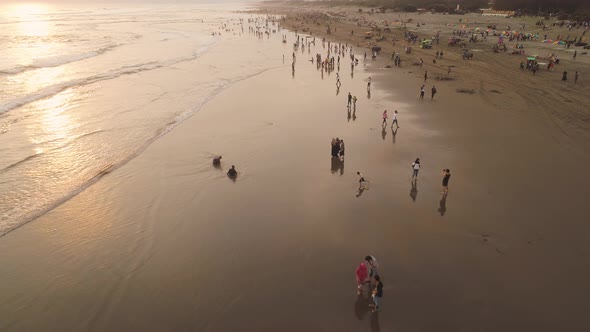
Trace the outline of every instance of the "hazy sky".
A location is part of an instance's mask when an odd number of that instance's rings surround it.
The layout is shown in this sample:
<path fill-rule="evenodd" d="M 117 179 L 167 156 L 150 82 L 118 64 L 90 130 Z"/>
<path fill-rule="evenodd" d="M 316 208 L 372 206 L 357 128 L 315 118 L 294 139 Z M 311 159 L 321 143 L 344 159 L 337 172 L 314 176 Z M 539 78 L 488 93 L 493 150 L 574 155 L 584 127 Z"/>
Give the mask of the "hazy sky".
<path fill-rule="evenodd" d="M 261 0 L 29 0 L 25 1 L 11 0 L 0 0 L 0 4 L 15 3 L 76 3 L 80 4 L 89 3 L 115 4 L 130 3 L 166 3 L 170 4 L 181 3 L 225 3 L 256 2 Z"/>

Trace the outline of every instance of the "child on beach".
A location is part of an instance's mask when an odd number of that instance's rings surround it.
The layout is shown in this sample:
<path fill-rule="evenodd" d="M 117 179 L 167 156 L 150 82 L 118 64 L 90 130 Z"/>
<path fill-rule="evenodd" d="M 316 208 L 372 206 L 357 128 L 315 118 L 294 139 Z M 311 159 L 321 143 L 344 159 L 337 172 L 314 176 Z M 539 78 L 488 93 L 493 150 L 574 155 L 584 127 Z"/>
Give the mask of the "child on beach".
<path fill-rule="evenodd" d="M 373 302 L 372 306 L 370 303 L 369 307 L 372 308 L 372 312 L 377 312 L 380 308 L 380 301 L 383 295 L 383 284 L 379 275 L 375 275 L 375 282 L 376 280 L 372 293 Z"/>
<path fill-rule="evenodd" d="M 425 91 L 425 85 L 422 85 L 420 89 L 420 99 L 424 99 Z"/>
<path fill-rule="evenodd" d="M 412 162 L 413 175 L 412 173 L 412 179 L 417 179 L 418 173 L 420 169 L 421 165 L 420 163 L 420 159 L 418 157 L 413 164 Z"/>
<path fill-rule="evenodd" d="M 388 114 L 387 116 L 387 111 L 386 109 L 383 113 L 383 119 L 382 126 L 386 126 L 387 124 Z"/>

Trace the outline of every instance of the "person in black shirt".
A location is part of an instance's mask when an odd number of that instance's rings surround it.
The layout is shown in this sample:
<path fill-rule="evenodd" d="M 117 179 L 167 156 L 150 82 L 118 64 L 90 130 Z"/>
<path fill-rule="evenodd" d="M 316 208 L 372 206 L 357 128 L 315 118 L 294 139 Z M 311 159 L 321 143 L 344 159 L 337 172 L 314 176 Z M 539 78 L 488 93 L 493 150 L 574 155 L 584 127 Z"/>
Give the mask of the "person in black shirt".
<path fill-rule="evenodd" d="M 442 194 L 447 194 L 448 192 L 448 183 L 451 175 L 449 169 L 443 169 L 443 178 L 442 182 L 443 190 Z"/>
<path fill-rule="evenodd" d="M 370 308 L 371 306 L 373 312 L 378 311 L 380 307 L 380 302 L 381 298 L 383 295 L 383 284 L 380 279 L 380 275 L 376 275 L 374 276 L 375 282 L 372 294 L 373 302 L 374 304 L 370 305 Z"/>
<path fill-rule="evenodd" d="M 236 178 L 237 176 L 237 172 L 234 165 L 233 164 L 231 168 L 227 173 L 227 175 L 231 178 Z"/>

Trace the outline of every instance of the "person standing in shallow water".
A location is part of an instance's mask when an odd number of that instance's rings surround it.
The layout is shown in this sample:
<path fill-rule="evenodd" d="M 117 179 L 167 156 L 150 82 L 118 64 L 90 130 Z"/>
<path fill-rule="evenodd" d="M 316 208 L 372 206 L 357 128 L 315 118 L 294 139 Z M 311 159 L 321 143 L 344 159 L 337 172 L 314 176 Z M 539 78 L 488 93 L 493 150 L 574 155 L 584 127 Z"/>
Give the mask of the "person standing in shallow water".
<path fill-rule="evenodd" d="M 445 195 L 448 193 L 448 186 L 449 180 L 451 176 L 450 171 L 449 169 L 443 169 L 443 176 L 442 183 L 443 189 L 442 194 L 446 194 Z"/>
<path fill-rule="evenodd" d="M 232 165 L 230 170 L 228 170 L 227 175 L 231 178 L 236 178 L 237 176 L 237 172 L 234 165 Z"/>

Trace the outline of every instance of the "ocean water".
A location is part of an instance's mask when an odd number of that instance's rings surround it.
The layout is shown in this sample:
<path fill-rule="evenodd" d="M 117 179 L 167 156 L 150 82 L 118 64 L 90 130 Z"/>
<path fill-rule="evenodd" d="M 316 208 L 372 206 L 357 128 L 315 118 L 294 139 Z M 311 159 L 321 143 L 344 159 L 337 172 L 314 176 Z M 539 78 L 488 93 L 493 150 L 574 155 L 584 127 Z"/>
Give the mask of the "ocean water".
<path fill-rule="evenodd" d="M 232 11 L 248 7 L 224 4 L 212 5 L 169 5 L 155 4 L 111 5 L 1 4 L 0 12 L 0 141 L 0 236 L 47 212 L 141 153 L 149 144 L 198 111 L 209 100 L 235 82 L 280 65 L 278 52 L 249 47 L 244 35 L 248 33 L 247 19 L 252 15 Z"/>

